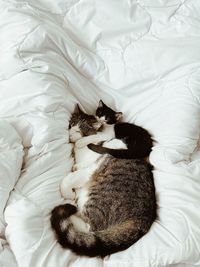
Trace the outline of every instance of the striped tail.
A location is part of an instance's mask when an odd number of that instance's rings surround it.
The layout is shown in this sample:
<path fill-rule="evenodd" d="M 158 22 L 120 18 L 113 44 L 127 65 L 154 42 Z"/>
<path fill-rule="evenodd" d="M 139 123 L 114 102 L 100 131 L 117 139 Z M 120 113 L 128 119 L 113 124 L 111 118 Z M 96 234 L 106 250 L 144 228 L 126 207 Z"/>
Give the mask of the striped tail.
<path fill-rule="evenodd" d="M 51 225 L 56 234 L 57 239 L 60 244 L 63 248 L 70 248 L 74 252 L 80 255 L 84 255 L 92 257 L 98 256 L 103 257 L 110 254 L 123 250 L 127 248 L 137 241 L 138 239 L 144 235 L 144 232 L 140 231 L 140 225 L 132 220 L 127 221 L 122 223 L 118 225 L 114 225 L 107 229 L 95 232 L 83 232 L 79 230 L 75 227 L 70 219 L 71 215 L 76 213 L 76 207 L 70 204 L 66 204 L 57 207 L 52 211 L 51 216 Z"/>

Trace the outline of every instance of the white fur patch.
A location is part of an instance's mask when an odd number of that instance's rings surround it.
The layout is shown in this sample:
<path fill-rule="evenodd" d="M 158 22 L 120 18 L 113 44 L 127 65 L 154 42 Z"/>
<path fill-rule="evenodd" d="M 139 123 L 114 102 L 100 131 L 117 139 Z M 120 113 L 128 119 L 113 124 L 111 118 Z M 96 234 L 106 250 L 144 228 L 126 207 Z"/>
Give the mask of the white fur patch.
<path fill-rule="evenodd" d="M 69 222 L 68 220 L 62 220 L 61 222 L 60 220 L 60 226 L 62 232 L 63 230 L 63 232 L 68 228 Z"/>
<path fill-rule="evenodd" d="M 74 186 L 73 180 L 70 179 L 69 174 L 68 176 L 64 178 L 61 182 L 60 187 L 61 195 L 66 199 L 74 200 L 75 198 L 75 194 L 72 190 L 72 189 Z"/>
<path fill-rule="evenodd" d="M 69 130 L 69 136 L 70 142 L 75 142 L 81 138 L 82 137 L 80 129 L 78 125 L 74 126 Z"/>
<path fill-rule="evenodd" d="M 106 120 L 105 116 L 102 116 L 99 118 L 102 122 L 106 122 Z"/>
<path fill-rule="evenodd" d="M 76 215 L 72 215 L 71 217 L 70 215 L 70 220 L 73 224 L 76 230 L 87 233 L 88 231 L 89 233 L 90 225 L 86 223 L 85 222 L 82 218 L 81 218 Z"/>
<path fill-rule="evenodd" d="M 113 139 L 113 140 L 106 142 L 102 145 L 105 147 L 115 149 L 127 149 L 127 145 L 122 141 L 119 139 Z"/>
<path fill-rule="evenodd" d="M 88 199 L 88 189 L 86 185 L 85 187 L 83 187 L 77 190 L 76 193 L 78 195 L 76 195 L 78 199 L 77 203 L 78 209 L 80 212 L 81 213 L 83 212 L 85 204 L 87 203 Z"/>

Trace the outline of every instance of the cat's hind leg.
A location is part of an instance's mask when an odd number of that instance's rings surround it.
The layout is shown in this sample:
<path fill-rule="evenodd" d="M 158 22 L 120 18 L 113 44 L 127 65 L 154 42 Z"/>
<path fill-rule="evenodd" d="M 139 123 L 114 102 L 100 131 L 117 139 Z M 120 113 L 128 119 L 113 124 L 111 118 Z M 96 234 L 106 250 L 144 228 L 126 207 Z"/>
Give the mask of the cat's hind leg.
<path fill-rule="evenodd" d="M 76 188 L 80 188 L 89 180 L 91 173 L 92 170 L 90 168 L 86 168 L 84 169 L 75 171 L 68 174 L 61 182 L 60 187 L 61 195 L 66 199 L 75 200 L 76 196 L 75 190 Z"/>
<path fill-rule="evenodd" d="M 75 200 L 75 196 L 76 198 L 74 187 L 75 189 L 78 185 L 79 186 L 81 179 L 79 171 L 75 171 L 68 174 L 61 182 L 60 187 L 61 195 L 66 199 Z"/>

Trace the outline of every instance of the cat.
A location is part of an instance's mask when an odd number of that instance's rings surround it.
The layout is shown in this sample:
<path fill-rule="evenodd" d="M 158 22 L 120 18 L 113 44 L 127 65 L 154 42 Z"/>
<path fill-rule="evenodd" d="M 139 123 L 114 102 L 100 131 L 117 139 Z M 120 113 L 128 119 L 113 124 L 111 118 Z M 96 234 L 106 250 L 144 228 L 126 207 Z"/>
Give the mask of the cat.
<path fill-rule="evenodd" d="M 153 144 L 152 138 L 148 131 L 141 127 L 137 126 L 134 124 L 124 122 L 120 122 L 122 116 L 122 112 L 117 112 L 113 110 L 109 107 L 100 99 L 99 105 L 96 111 L 96 116 L 98 116 L 100 120 L 104 122 L 104 131 L 98 135 L 93 136 L 93 141 L 91 137 L 89 138 L 85 138 L 79 141 L 78 144 L 79 147 L 83 146 L 88 145 L 88 148 L 98 153 L 103 154 L 107 153 L 117 158 L 133 159 L 138 158 L 143 158 L 148 157 L 151 151 Z M 122 140 L 126 145 L 125 149 L 118 149 L 106 148 L 99 144 L 89 144 L 88 140 L 92 140 L 92 142 L 95 142 L 107 140 L 110 138 L 116 138 Z"/>
<path fill-rule="evenodd" d="M 75 143 L 74 150 L 74 154 L 77 166 L 76 170 L 63 179 L 61 186 L 62 195 L 66 198 L 70 198 L 74 202 L 61 205 L 54 208 L 51 213 L 51 225 L 58 241 L 63 248 L 69 248 L 74 252 L 80 255 L 84 255 L 93 257 L 98 256 L 102 257 L 128 248 L 148 232 L 152 224 L 156 218 L 156 202 L 155 191 L 151 166 L 143 159 L 119 159 L 109 155 L 102 155 L 89 150 L 87 146 L 80 148 L 76 146 L 77 141 L 85 137 L 90 137 L 95 132 L 101 131 L 102 124 L 97 117 L 85 114 L 78 106 L 72 116 L 70 122 L 69 133 L 71 142 Z M 124 145 L 121 140 L 114 139 L 103 144 L 103 145 L 116 148 Z"/>

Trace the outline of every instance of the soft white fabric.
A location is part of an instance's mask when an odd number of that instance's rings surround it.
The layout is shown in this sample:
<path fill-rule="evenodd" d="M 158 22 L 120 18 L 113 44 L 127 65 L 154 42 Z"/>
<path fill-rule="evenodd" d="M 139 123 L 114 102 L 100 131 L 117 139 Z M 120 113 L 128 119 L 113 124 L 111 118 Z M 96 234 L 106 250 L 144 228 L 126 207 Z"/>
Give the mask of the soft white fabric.
<path fill-rule="evenodd" d="M 6 165 L 8 171 L 0 181 L 2 187 L 6 186 L 6 198 L 3 197 L 3 209 L 9 193 L 17 182 L 6 205 L 5 218 L 7 224 L 6 237 L 9 243 L 0 255 L 0 263 L 6 267 L 15 266 L 15 258 L 19 267 L 52 267 L 59 266 L 82 267 L 122 267 L 183 267 L 200 266 L 200 147 L 198 143 L 200 132 L 200 2 L 196 0 L 62 0 L 55 1 L 40 0 L 5 0 L 0 3 L 0 117 L 10 123 L 0 144 L 8 144 L 8 150 L 13 150 L 18 154 L 7 157 L 0 165 L 1 173 Z M 87 112 L 94 112 L 100 97 L 107 104 L 118 110 L 123 112 L 126 120 L 142 126 L 151 132 L 155 140 L 155 145 L 149 161 L 155 166 L 154 174 L 158 204 L 158 218 L 147 235 L 127 250 L 102 259 L 79 257 L 68 250 L 63 250 L 56 241 L 49 224 L 49 213 L 53 207 L 63 202 L 59 189 L 59 183 L 72 168 L 71 147 L 68 143 L 68 120 L 76 102 L 80 103 Z M 25 153 L 22 174 L 18 180 L 22 156 L 21 139 Z M 17 130 L 18 135 L 14 134 L 13 127 Z M 0 125 L 0 133 L 4 127 Z M 11 164 L 15 157 L 16 163 Z"/>
<path fill-rule="evenodd" d="M 11 190 L 13 190 L 14 186 L 17 181 L 20 174 L 23 156 L 23 149 L 19 135 L 17 134 L 15 130 L 10 124 L 5 121 L 0 121 L 0 266 L 5 267 L 3 266 L 8 266 L 12 267 L 17 266 L 14 256 L 11 251 L 7 243 L 5 236 L 5 232 L 6 224 L 4 218 L 4 210 L 10 194 Z"/>

